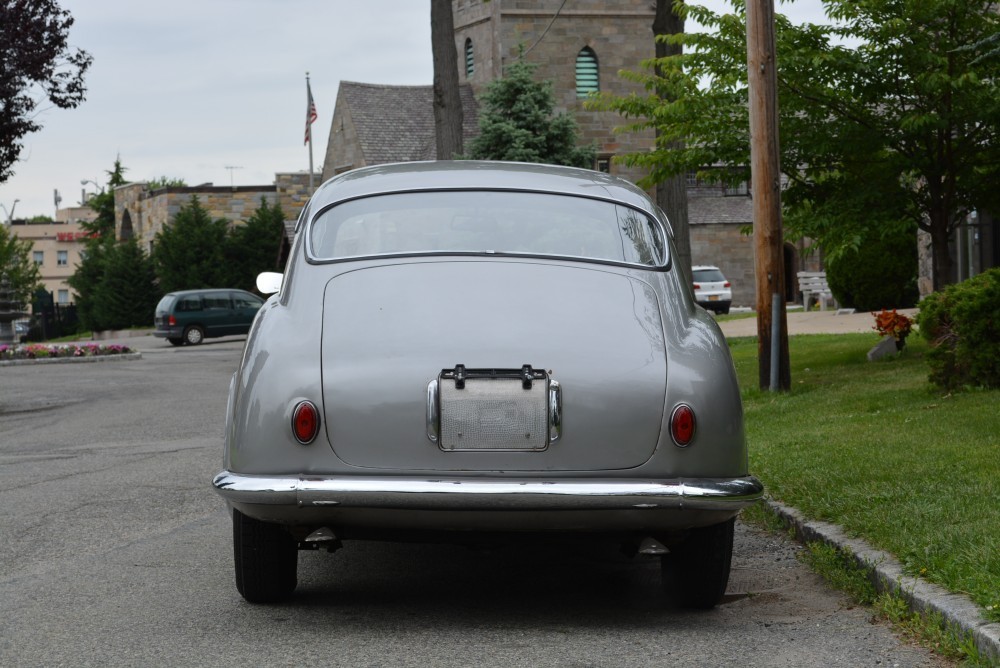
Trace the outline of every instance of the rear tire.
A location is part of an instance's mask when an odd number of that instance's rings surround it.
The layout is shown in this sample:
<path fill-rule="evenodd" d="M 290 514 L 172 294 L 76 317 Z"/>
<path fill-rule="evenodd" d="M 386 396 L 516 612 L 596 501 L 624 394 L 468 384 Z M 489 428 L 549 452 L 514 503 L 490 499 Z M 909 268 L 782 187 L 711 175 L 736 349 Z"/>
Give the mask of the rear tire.
<path fill-rule="evenodd" d="M 168 339 L 169 343 L 175 346 L 179 346 L 183 345 L 184 341 L 184 338 L 171 337 L 169 338 Z"/>
<path fill-rule="evenodd" d="M 233 534 L 235 573 L 237 589 L 246 601 L 253 603 L 274 603 L 287 598 L 295 589 L 297 582 L 297 541 L 279 525 L 260 521 L 249 517 L 233 508 Z"/>
<path fill-rule="evenodd" d="M 671 592 L 682 607 L 700 609 L 711 609 L 720 602 L 727 588 L 731 564 L 735 518 L 723 523 L 691 530 L 684 542 L 670 548 L 671 552 L 662 558 L 664 582 L 672 582 Z"/>
<path fill-rule="evenodd" d="M 185 329 L 183 336 L 184 343 L 191 345 L 197 345 L 202 343 L 204 339 L 204 332 L 201 327 L 194 325 Z"/>

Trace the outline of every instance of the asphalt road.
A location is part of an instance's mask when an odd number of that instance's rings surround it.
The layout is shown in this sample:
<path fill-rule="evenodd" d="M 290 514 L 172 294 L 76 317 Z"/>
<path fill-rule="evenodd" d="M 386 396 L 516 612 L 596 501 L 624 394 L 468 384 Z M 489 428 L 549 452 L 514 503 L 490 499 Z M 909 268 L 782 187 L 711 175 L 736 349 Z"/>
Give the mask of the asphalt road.
<path fill-rule="evenodd" d="M 582 551 L 565 547 L 479 551 L 454 546 L 354 543 L 333 554 L 300 554 L 300 585 L 294 600 L 281 606 L 253 606 L 240 599 L 233 583 L 229 518 L 209 482 L 219 466 L 227 385 L 243 347 L 240 339 L 215 340 L 198 347 L 175 348 L 150 336 L 126 341 L 143 352 L 142 360 L 0 367 L 0 666 L 574 666 L 944 666 L 922 649 L 905 645 L 885 627 L 829 589 L 795 557 L 801 547 L 783 537 L 739 526 L 733 576 L 725 603 L 711 612 L 695 613 L 677 609 L 661 595 L 659 565 L 651 560 L 631 560 L 601 545 Z"/>

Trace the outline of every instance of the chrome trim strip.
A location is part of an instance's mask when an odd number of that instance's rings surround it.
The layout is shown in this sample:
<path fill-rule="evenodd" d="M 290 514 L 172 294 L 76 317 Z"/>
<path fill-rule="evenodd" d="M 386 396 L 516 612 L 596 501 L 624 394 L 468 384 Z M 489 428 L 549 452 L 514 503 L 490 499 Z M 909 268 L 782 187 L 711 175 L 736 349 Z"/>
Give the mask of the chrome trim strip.
<path fill-rule="evenodd" d="M 679 509 L 735 510 L 756 503 L 763 495 L 763 485 L 757 478 L 750 476 L 727 479 L 676 479 L 664 481 L 634 480 L 581 480 L 535 479 L 495 480 L 380 477 L 257 476 L 221 471 L 213 481 L 213 487 L 228 501 L 235 503 L 300 506 L 337 506 L 343 508 L 391 508 L 417 510 L 616 510 Z"/>
<path fill-rule="evenodd" d="M 438 393 L 438 380 L 434 379 L 429 382 L 427 387 L 426 406 L 426 434 L 428 439 L 433 443 L 438 444 L 439 438 L 440 423 Z"/>
<path fill-rule="evenodd" d="M 562 391 L 560 383 L 554 380 L 550 380 L 548 391 L 549 408 L 548 406 L 549 432 L 549 444 L 555 443 L 561 438 L 562 430 Z"/>

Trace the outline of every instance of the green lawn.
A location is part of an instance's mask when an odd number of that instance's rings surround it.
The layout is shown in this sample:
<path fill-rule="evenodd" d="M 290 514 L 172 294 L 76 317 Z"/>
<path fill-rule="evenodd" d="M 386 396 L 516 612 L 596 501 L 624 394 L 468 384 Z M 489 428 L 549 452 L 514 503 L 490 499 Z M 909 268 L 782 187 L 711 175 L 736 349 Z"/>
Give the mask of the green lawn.
<path fill-rule="evenodd" d="M 757 389 L 757 346 L 755 338 L 731 339 L 730 344 L 742 389 L 752 472 L 764 481 L 769 496 L 793 506 L 813 518 L 832 522 L 875 546 L 895 554 L 909 573 L 971 596 L 993 621 L 1000 621 L 1000 392 L 976 390 L 947 395 L 930 385 L 923 355 L 928 345 L 914 335 L 901 355 L 870 363 L 865 354 L 879 339 L 871 334 L 805 335 L 790 337 L 792 392 L 774 394 Z"/>

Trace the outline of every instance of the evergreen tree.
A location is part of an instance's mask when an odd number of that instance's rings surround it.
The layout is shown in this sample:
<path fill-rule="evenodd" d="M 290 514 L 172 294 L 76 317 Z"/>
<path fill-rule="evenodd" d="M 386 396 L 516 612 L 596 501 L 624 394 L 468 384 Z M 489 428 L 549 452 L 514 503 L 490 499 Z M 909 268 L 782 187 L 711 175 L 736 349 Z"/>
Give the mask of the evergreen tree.
<path fill-rule="evenodd" d="M 152 263 L 133 238 L 109 246 L 107 254 L 103 259 L 103 275 L 97 290 L 93 311 L 93 318 L 98 325 L 95 329 L 125 329 L 136 326 L 152 326 L 155 307 L 160 295 L 156 286 Z"/>
<path fill-rule="evenodd" d="M 89 234 L 81 256 L 81 260 L 68 282 L 74 291 L 78 318 L 83 329 L 100 330 L 105 328 L 95 314 L 98 293 L 105 275 L 105 259 L 114 252 L 115 239 L 114 188 L 125 183 L 124 174 L 126 170 L 121 163 L 120 158 L 116 158 L 113 169 L 108 172 L 108 186 L 90 198 L 87 205 L 97 213 L 95 220 L 81 223 L 81 227 Z"/>
<path fill-rule="evenodd" d="M 207 210 L 201 206 L 197 196 L 192 195 L 190 202 L 179 210 L 171 225 L 166 226 L 156 234 L 152 258 L 161 293 L 166 293 L 179 290 L 224 287 L 228 278 L 225 249 L 228 225 L 224 219 L 211 219 Z"/>
<path fill-rule="evenodd" d="M 264 271 L 279 271 L 278 258 L 284 232 L 284 212 L 279 204 L 269 205 L 263 197 L 260 204 L 245 224 L 234 226 L 230 231 L 226 242 L 227 274 L 226 286 L 254 291 L 257 275 Z"/>
<path fill-rule="evenodd" d="M 505 76 L 491 83 L 482 99 L 483 106 L 479 118 L 480 135 L 470 142 L 469 158 L 555 164 L 593 168 L 596 152 L 594 146 L 577 146 L 577 126 L 573 117 L 565 113 L 554 114 L 554 100 L 551 82 L 536 82 L 533 76 L 537 66 L 518 60 L 506 68 Z"/>

